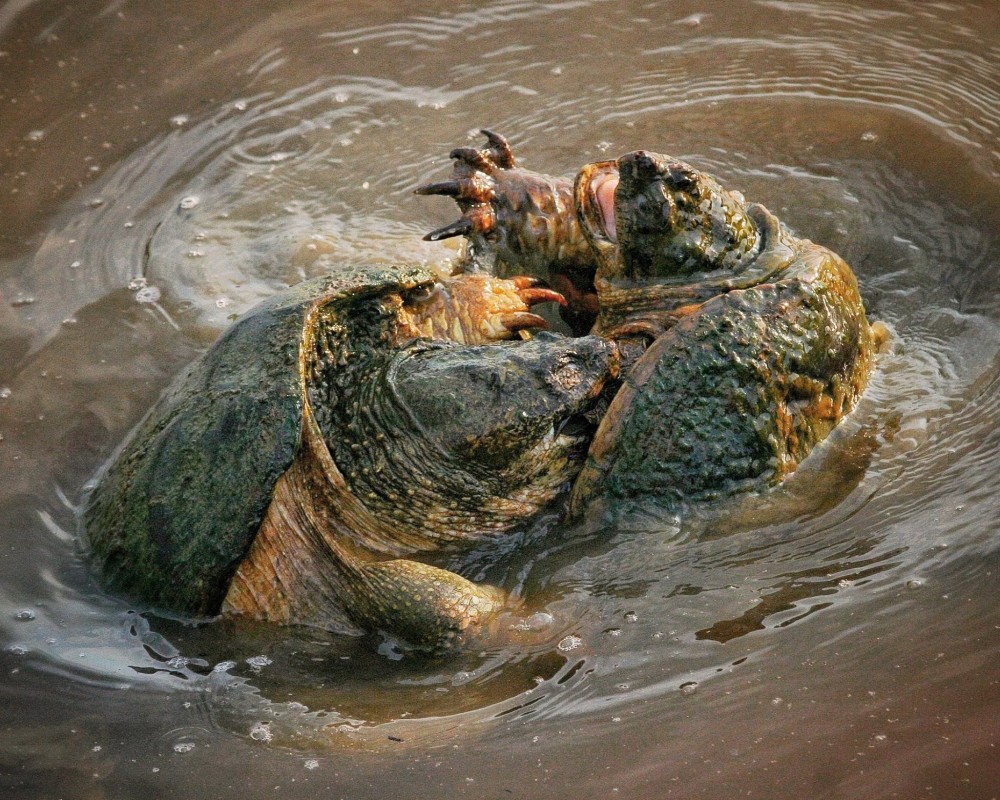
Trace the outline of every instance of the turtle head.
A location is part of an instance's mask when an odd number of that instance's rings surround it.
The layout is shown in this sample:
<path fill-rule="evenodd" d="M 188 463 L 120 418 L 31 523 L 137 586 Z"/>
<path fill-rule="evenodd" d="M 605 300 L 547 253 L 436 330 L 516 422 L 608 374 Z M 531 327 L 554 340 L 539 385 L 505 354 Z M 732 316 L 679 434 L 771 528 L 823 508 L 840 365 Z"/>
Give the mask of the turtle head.
<path fill-rule="evenodd" d="M 595 405 L 606 381 L 617 374 L 618 356 L 616 345 L 596 335 L 572 339 L 542 332 L 528 341 L 465 347 L 446 344 L 424 345 L 396 363 L 392 383 L 397 400 L 406 408 L 420 437 L 436 449 L 443 473 L 440 490 L 460 472 L 463 481 L 478 484 L 486 493 L 497 497 L 520 498 L 540 507 L 580 471 L 590 432 L 577 425 Z"/>
<path fill-rule="evenodd" d="M 748 214 L 741 193 L 725 190 L 714 178 L 675 158 L 645 151 L 635 151 L 612 161 L 599 162 L 585 166 L 576 179 L 576 203 L 581 225 L 602 259 L 597 278 L 621 285 L 665 282 L 720 270 L 740 271 L 741 265 L 752 260 L 758 250 L 759 236 L 756 224 Z"/>

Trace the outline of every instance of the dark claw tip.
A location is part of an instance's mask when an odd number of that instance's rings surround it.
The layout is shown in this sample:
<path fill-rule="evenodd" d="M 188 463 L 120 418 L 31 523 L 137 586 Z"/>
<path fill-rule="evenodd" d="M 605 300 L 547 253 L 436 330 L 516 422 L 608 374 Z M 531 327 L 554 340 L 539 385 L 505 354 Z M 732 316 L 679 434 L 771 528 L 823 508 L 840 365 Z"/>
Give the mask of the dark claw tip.
<path fill-rule="evenodd" d="M 441 195 L 453 197 L 458 197 L 461 193 L 461 185 L 456 181 L 443 181 L 445 182 L 432 183 L 419 186 L 413 192 L 418 195 Z"/>
<path fill-rule="evenodd" d="M 473 230 L 473 223 L 467 218 L 464 217 L 450 224 L 426 234 L 423 238 L 426 241 L 438 241 L 449 238 L 468 235 Z"/>
<path fill-rule="evenodd" d="M 480 131 L 487 139 L 495 162 L 498 166 L 504 169 L 509 169 L 514 167 L 514 156 L 510 145 L 507 139 L 503 136 L 491 130 L 485 128 Z"/>

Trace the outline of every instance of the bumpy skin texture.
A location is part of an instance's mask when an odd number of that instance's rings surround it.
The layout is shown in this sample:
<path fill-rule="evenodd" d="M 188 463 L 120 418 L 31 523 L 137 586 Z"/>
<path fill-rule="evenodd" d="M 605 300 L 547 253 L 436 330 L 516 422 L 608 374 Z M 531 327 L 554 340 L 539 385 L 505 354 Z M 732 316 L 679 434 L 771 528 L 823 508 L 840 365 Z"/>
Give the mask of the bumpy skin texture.
<path fill-rule="evenodd" d="M 551 292 L 526 282 L 472 275 L 440 280 L 423 269 L 353 270 L 295 286 L 246 314 L 168 390 L 97 483 L 83 515 L 92 555 L 110 588 L 162 608 L 198 616 L 230 611 L 282 622 L 312 624 L 343 631 L 387 629 L 419 645 L 438 646 L 487 620 L 503 603 L 502 592 L 473 584 L 449 571 L 399 557 L 499 533 L 533 515 L 568 485 L 582 464 L 581 442 L 554 434 L 568 417 L 588 410 L 618 362 L 614 346 L 597 337 L 498 342 L 540 322 L 529 306 L 554 298 Z M 436 396 L 492 410 L 476 425 L 462 426 L 457 414 L 433 416 L 411 399 Z M 465 380 L 477 368 L 486 380 L 471 385 Z"/>
<path fill-rule="evenodd" d="M 568 298 L 578 312 L 577 330 L 588 320 L 594 332 L 617 341 L 622 352 L 624 381 L 603 418 L 570 501 L 577 513 L 597 498 L 655 498 L 668 505 L 774 484 L 794 469 L 855 404 L 868 379 L 883 332 L 869 326 L 853 272 L 840 257 L 813 242 L 795 237 L 767 210 L 720 186 L 715 179 L 671 157 L 637 150 L 618 159 L 584 166 L 573 184 L 575 228 L 537 202 L 512 216 L 502 194 L 536 193 L 539 186 L 555 185 L 555 179 L 491 172 L 480 201 L 499 211 L 492 217 L 481 209 L 465 218 L 466 234 L 479 251 L 493 243 L 501 261 L 513 255 L 506 242 L 539 243 L 536 255 L 579 251 L 579 237 L 591 243 L 591 254 L 573 267 L 558 263 L 553 275 L 576 274 L 580 286 L 591 280 L 592 293 Z M 461 156 L 455 172 L 467 173 L 476 164 L 472 156 Z M 500 222 L 517 230 L 497 232 Z"/>

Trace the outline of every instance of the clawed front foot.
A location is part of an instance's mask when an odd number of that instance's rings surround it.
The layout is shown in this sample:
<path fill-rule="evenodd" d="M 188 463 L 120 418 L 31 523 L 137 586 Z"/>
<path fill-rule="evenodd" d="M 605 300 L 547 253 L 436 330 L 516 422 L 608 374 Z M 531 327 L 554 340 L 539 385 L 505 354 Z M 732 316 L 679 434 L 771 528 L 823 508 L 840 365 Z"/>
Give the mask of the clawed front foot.
<path fill-rule="evenodd" d="M 593 280 L 597 265 L 596 255 L 581 231 L 574 204 L 572 179 L 554 177 L 518 168 L 510 145 L 504 137 L 491 131 L 482 130 L 488 142 L 484 148 L 462 147 L 451 150 L 450 156 L 455 162 L 450 180 L 419 186 L 416 194 L 453 197 L 462 213 L 459 219 L 426 235 L 424 239 L 436 241 L 456 236 L 466 236 L 470 260 L 478 269 L 502 276 L 524 273 L 543 277 L 566 298 L 561 314 L 577 334 L 587 333 L 597 313 Z"/>

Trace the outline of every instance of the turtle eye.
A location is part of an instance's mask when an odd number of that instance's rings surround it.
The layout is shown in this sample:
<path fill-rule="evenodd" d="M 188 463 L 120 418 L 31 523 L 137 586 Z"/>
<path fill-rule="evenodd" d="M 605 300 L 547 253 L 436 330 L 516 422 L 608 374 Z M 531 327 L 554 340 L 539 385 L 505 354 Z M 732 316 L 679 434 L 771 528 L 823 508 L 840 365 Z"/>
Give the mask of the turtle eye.
<path fill-rule="evenodd" d="M 432 281 L 418 286 L 408 291 L 405 295 L 404 299 L 407 304 L 419 305 L 425 303 L 430 300 L 438 294 L 440 290 L 440 284 L 436 281 Z"/>

